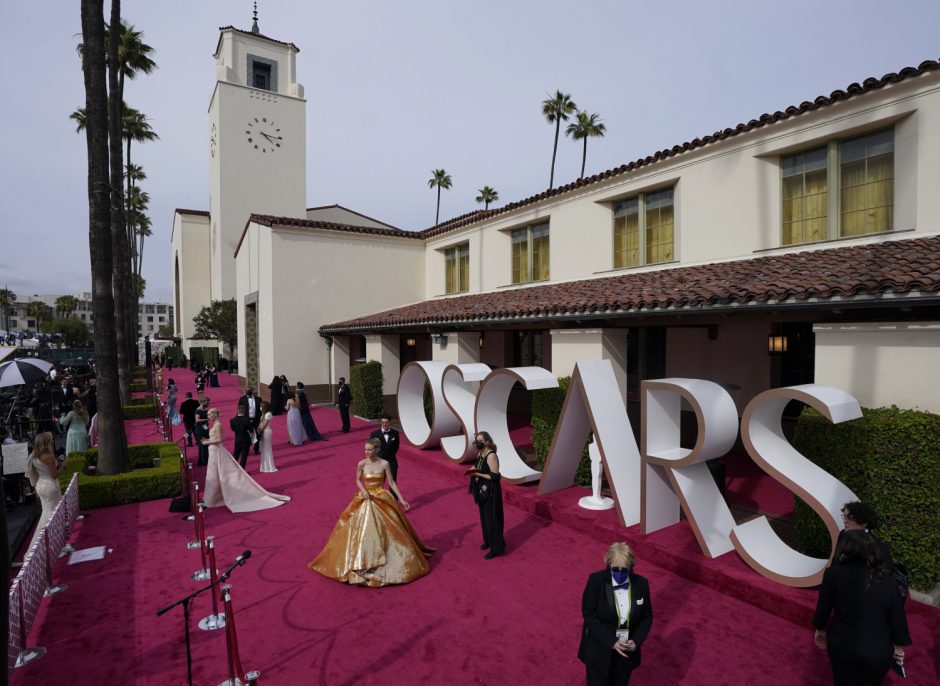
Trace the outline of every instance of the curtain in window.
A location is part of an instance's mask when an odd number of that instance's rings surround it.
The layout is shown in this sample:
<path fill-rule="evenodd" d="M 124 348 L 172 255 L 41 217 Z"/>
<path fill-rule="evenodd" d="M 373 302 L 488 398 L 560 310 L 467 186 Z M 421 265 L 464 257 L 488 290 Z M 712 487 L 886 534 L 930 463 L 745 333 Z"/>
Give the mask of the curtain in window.
<path fill-rule="evenodd" d="M 885 131 L 842 143 L 841 188 L 841 236 L 850 236 L 890 230 L 893 226 L 893 131 Z"/>
<path fill-rule="evenodd" d="M 782 242 L 786 245 L 827 239 L 828 235 L 828 194 L 827 171 L 827 148 L 819 149 L 783 158 L 782 209 Z"/>
<path fill-rule="evenodd" d="M 546 280 L 550 278 L 550 255 L 549 232 L 549 225 L 546 223 L 532 227 L 532 238 L 531 242 L 532 250 L 532 280 Z"/>
<path fill-rule="evenodd" d="M 528 265 L 528 229 L 520 229 L 512 232 L 511 236 L 512 246 L 512 283 L 523 283 L 530 280 Z"/>
<path fill-rule="evenodd" d="M 638 199 L 631 199 L 615 206 L 614 230 L 614 268 L 634 267 L 639 265 L 639 222 Z"/>
<path fill-rule="evenodd" d="M 469 292 L 469 245 L 462 245 L 457 248 L 458 283 L 458 292 Z"/>
<path fill-rule="evenodd" d="M 673 190 L 669 190 L 650 194 L 646 197 L 646 264 L 654 264 L 672 261 L 674 254 L 673 246 L 674 236 L 674 217 Z"/>

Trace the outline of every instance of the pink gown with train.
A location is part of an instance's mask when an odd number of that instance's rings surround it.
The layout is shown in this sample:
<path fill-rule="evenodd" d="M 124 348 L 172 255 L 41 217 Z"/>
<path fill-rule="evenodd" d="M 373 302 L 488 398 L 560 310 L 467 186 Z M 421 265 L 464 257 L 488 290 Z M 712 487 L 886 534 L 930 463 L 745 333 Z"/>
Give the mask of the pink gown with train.
<path fill-rule="evenodd" d="M 230 511 L 238 513 L 256 511 L 276 507 L 290 501 L 290 497 L 271 493 L 262 488 L 238 463 L 221 443 L 208 445 L 209 453 L 203 500 L 207 507 L 227 506 Z M 222 425 L 217 421 L 210 430 L 209 435 L 210 440 L 220 440 L 222 436 Z"/>

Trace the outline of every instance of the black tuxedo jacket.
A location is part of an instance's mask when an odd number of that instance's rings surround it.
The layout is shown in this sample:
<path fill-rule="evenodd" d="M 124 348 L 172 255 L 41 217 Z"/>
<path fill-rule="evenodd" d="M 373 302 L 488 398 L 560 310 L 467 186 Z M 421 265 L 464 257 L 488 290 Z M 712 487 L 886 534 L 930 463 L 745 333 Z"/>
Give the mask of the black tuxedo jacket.
<path fill-rule="evenodd" d="M 615 653 L 612 647 L 617 641 L 618 614 L 610 570 L 606 569 L 590 574 L 582 596 L 582 613 L 584 620 L 579 649 L 578 658 L 593 670 L 603 674 L 608 672 L 611 660 Z M 648 582 L 645 578 L 632 572 L 630 576 L 631 606 L 629 625 L 629 639 L 635 641 L 637 648 L 630 658 L 635 668 L 641 661 L 641 646 L 649 634 L 653 616 Z"/>
<path fill-rule="evenodd" d="M 909 645 L 911 641 L 908 629 L 903 599 L 899 593 L 893 576 L 888 572 L 880 582 L 868 585 L 867 569 L 860 563 L 833 563 L 825 571 L 812 624 L 815 628 L 827 630 L 828 644 L 839 652 L 874 661 L 889 660 L 895 645 Z"/>
<path fill-rule="evenodd" d="M 243 415 L 237 415 L 230 420 L 230 427 L 234 434 L 236 450 L 240 447 L 250 446 L 251 442 L 251 434 L 252 424 L 248 417 Z"/>
<path fill-rule="evenodd" d="M 382 429 L 376 429 L 369 436 L 377 439 L 381 442 L 380 457 L 390 461 L 397 460 L 397 454 L 400 444 L 400 435 L 398 431 L 393 428 L 389 430 L 389 437 L 386 442 Z"/>
<path fill-rule="evenodd" d="M 337 402 L 338 406 L 343 407 L 348 407 L 351 402 L 351 393 L 348 384 L 343 384 L 338 387 Z"/>
<path fill-rule="evenodd" d="M 260 408 L 261 402 L 260 398 L 256 395 L 253 396 L 255 407 L 255 416 L 253 420 L 248 416 L 249 412 L 249 401 L 247 395 L 242 395 L 238 401 L 238 406 L 245 407 L 246 413 L 246 417 L 255 424 L 258 424 L 261 417 L 261 413 Z"/>

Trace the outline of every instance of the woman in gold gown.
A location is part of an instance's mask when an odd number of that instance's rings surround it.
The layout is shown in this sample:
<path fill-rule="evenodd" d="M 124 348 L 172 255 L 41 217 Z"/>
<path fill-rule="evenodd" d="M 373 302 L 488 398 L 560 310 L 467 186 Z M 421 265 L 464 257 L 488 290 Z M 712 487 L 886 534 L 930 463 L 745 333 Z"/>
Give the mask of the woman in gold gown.
<path fill-rule="evenodd" d="M 427 558 L 436 550 L 422 542 L 402 511 L 410 507 L 401 494 L 392 476 L 389 463 L 379 457 L 380 441 L 372 437 L 365 443 L 365 459 L 357 464 L 356 483 L 359 490 L 340 517 L 323 549 L 307 567 L 312 570 L 337 581 L 374 587 L 408 583 L 428 573 L 429 567 Z M 390 492 L 382 487 L 386 481 L 400 502 L 401 510 Z"/>

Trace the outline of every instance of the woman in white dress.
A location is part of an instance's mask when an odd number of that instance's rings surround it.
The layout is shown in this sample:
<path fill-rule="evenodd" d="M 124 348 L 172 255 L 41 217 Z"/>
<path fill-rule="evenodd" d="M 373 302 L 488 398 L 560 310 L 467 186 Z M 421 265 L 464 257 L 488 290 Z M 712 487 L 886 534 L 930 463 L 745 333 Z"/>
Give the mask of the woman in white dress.
<path fill-rule="evenodd" d="M 265 473 L 269 473 L 278 471 L 275 465 L 273 457 L 273 431 L 272 424 L 273 416 L 268 402 L 262 402 L 261 407 L 262 420 L 257 430 L 260 442 L 260 472 Z"/>
<path fill-rule="evenodd" d="M 33 450 L 28 459 L 27 474 L 39 498 L 41 505 L 41 515 L 31 540 L 26 550 L 30 549 L 37 539 L 41 530 L 48 520 L 61 497 L 61 490 L 57 478 L 64 467 L 64 462 L 56 459 L 54 452 L 54 442 L 53 435 L 48 432 L 38 434 L 34 442 Z"/>
<path fill-rule="evenodd" d="M 209 422 L 214 422 L 209 431 L 209 437 L 201 442 L 208 447 L 209 454 L 203 498 L 206 507 L 215 507 L 225 505 L 232 512 L 249 512 L 276 507 L 290 501 L 290 496 L 269 493 L 250 477 L 223 445 L 223 429 L 219 420 L 220 412 L 217 408 L 211 408 L 208 413 Z"/>
<path fill-rule="evenodd" d="M 303 424 L 298 402 L 294 393 L 288 393 L 286 405 L 287 409 L 287 423 L 289 442 L 294 445 L 302 445 L 307 439 L 307 435 L 305 430 Z"/>

